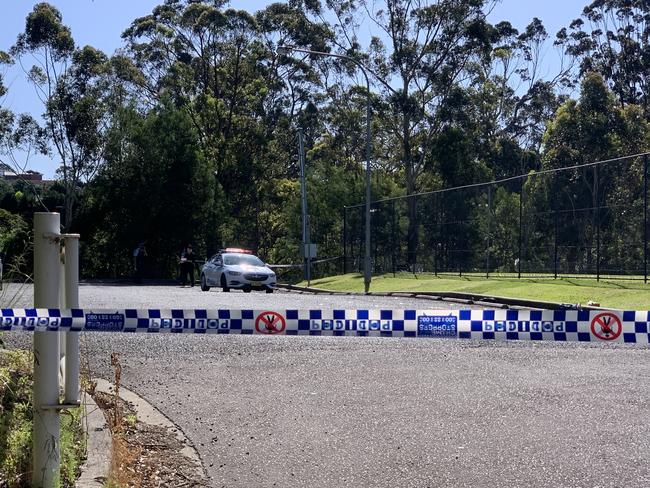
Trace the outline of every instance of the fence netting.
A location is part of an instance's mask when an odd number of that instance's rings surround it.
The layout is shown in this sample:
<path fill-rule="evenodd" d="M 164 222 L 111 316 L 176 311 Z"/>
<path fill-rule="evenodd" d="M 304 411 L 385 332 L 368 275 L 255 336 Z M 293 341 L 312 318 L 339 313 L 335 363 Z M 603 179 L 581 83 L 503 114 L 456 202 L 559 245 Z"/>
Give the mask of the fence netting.
<path fill-rule="evenodd" d="M 496 276 L 608 277 L 647 280 L 648 242 L 648 155 L 642 155 L 524 175 L 500 181 L 377 201 L 371 204 L 371 247 L 372 269 L 375 274 L 398 272 Z M 344 209 L 342 248 L 344 272 L 362 272 L 365 252 L 364 241 L 365 206 L 359 205 Z"/>

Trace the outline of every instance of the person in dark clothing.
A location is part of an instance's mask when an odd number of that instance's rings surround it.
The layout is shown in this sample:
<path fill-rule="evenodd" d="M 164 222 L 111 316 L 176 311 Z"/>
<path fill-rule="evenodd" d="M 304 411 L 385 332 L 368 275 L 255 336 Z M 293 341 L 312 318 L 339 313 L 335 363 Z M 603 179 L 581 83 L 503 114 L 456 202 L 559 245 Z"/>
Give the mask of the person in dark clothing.
<path fill-rule="evenodd" d="M 145 273 L 146 260 L 147 254 L 145 242 L 141 242 L 138 246 L 133 253 L 134 260 L 135 278 L 136 283 L 141 283 Z"/>
<path fill-rule="evenodd" d="M 195 260 L 195 256 L 192 249 L 192 246 L 189 244 L 182 249 L 180 256 L 180 263 L 181 285 L 185 286 L 188 281 L 187 279 L 189 276 L 189 282 L 190 286 L 194 287 L 194 276 Z"/>
<path fill-rule="evenodd" d="M 0 290 L 4 289 L 3 288 L 3 269 L 4 263 L 6 259 L 6 253 L 1 251 L 0 252 Z"/>

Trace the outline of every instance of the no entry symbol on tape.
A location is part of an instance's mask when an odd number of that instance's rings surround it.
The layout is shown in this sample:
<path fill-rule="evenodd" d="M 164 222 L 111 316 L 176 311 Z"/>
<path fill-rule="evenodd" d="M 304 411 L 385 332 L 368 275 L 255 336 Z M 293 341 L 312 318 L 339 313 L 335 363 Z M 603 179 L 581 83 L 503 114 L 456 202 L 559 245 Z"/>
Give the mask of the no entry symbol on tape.
<path fill-rule="evenodd" d="M 283 332 L 286 327 L 286 322 L 283 316 L 276 312 L 267 311 L 269 312 L 263 312 L 256 317 L 255 327 L 258 332 L 264 334 L 278 334 Z"/>
<path fill-rule="evenodd" d="M 600 313 L 593 318 L 591 322 L 591 333 L 601 340 L 610 341 L 617 339 L 620 335 L 622 331 L 622 324 L 620 319 L 617 315 L 607 312 L 605 313 Z"/>

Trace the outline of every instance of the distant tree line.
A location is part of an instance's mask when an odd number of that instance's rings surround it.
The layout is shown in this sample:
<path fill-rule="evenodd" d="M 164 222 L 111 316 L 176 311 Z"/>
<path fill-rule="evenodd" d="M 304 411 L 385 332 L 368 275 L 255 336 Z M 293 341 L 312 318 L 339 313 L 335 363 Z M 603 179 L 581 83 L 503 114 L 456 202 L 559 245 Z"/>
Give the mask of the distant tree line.
<path fill-rule="evenodd" d="M 596 0 L 586 5 L 581 16 L 552 38 L 537 17 L 520 33 L 507 21 L 491 24 L 485 16 L 494 6 L 492 0 L 354 0 L 348 1 L 290 0 L 273 4 L 253 14 L 229 8 L 227 1 L 166 0 L 145 17 L 135 19 L 122 35 L 124 46 L 112 55 L 76 43 L 59 10 L 47 3 L 36 3 L 14 45 L 0 53 L 0 161 L 21 168 L 20 154 L 46 154 L 59 163 L 56 185 L 43 189 L 24 181 L 0 183 L 0 245 L 10 252 L 27 242 L 33 211 L 60 209 L 65 230 L 82 234 L 82 273 L 87 277 L 113 277 L 131 274 L 133 247 L 146 240 L 153 276 L 169 276 L 175 271 L 177 251 L 188 241 L 205 257 L 224 245 L 248 246 L 272 263 L 299 262 L 301 226 L 297 128 L 303 128 L 306 135 L 308 196 L 312 238 L 324 258 L 341 254 L 344 206 L 364 201 L 365 105 L 369 96 L 372 110 L 373 199 L 413 194 L 649 150 L 650 4 L 641 0 Z M 20 60 L 44 107 L 41 122 L 1 106 L 6 87 L 2 83 L 2 68 Z M 641 170 L 624 177 L 600 174 L 601 193 L 640 204 Z M 411 264 L 427 239 L 418 223 L 416 205 L 407 204 L 402 253 Z M 278 45 L 344 54 L 362 64 L 370 75 L 370 94 L 355 62 L 318 56 L 278 53 Z M 493 196 L 495 211 L 507 217 L 518 203 L 517 189 L 505 187 Z M 598 207 L 593 191 L 569 196 L 575 207 Z M 556 72 L 548 76 L 541 62 L 553 47 L 559 54 Z M 553 208 L 553 191 L 539 187 L 536 209 Z M 516 222 L 504 218 L 496 231 L 508 236 Z M 463 198 L 448 204 L 462 216 L 464 206 Z M 377 35 L 368 39 L 363 35 L 369 25 Z M 496 242 L 494 252 L 511 261 Z"/>

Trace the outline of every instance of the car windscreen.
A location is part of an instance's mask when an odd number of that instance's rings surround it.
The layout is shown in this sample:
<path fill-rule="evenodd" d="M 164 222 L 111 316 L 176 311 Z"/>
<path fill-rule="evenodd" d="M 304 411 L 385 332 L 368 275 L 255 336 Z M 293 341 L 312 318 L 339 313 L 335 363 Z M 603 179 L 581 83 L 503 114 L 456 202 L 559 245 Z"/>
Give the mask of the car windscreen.
<path fill-rule="evenodd" d="M 225 254 L 224 257 L 224 265 L 232 265 L 255 266 L 264 266 L 264 263 L 257 257 L 253 255 L 241 254 Z"/>

